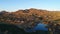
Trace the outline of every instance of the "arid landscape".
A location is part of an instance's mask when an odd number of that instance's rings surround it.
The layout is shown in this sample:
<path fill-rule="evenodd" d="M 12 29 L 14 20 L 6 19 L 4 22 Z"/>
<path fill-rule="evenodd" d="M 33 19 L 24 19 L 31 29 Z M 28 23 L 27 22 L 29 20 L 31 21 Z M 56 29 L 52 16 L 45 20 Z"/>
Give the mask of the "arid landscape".
<path fill-rule="evenodd" d="M 0 18 L 1 30 L 2 32 L 2 29 L 4 32 L 5 34 L 6 31 L 5 32 L 4 30 L 5 30 L 7 30 L 9 33 L 11 28 L 11 32 L 13 30 L 14 31 L 15 31 L 15 33 L 19 34 L 20 33 L 21 34 L 21 32 L 25 32 L 24 34 L 34 34 L 32 33 L 37 34 L 37 33 L 40 34 L 51 34 L 55 33 L 56 30 L 58 30 L 57 34 L 58 33 L 59 34 L 60 32 L 60 28 L 59 30 L 60 26 L 60 12 L 58 11 L 52 11 L 40 9 L 30 8 L 31 9 L 19 10 L 18 10 L 14 12 L 1 11 L 0 14 Z M 49 25 L 44 27 L 48 28 L 48 31 L 39 30 L 39 31 L 28 33 L 30 32 L 26 32 L 24 30 L 27 28 L 30 29 L 28 28 L 32 29 L 33 28 L 38 24 L 40 23 L 44 24 Z M 1 24 L 3 24 L 7 25 L 5 26 Z M 4 28 L 6 29 L 3 30 L 3 27 Z M 16 28 L 16 30 L 14 30 L 13 29 L 15 29 Z M 15 27 L 16 25 L 17 27 Z M 20 31 L 21 29 L 22 31 Z M 8 24 L 9 24 L 9 25 L 8 26 Z M 11 25 L 11 26 L 10 27 L 10 25 Z M 14 25 L 14 26 L 13 27 L 13 25 Z M 18 29 L 17 30 L 17 28 L 18 28 Z M 20 30 L 19 31 L 19 29 L 20 29 Z M 42 33 L 43 32 L 45 33 Z"/>
<path fill-rule="evenodd" d="M 60 0 L 0 0 L 0 34 L 60 34 Z"/>
<path fill-rule="evenodd" d="M 41 18 L 42 16 L 43 20 L 48 20 L 46 19 L 51 20 L 52 20 L 52 21 L 60 19 L 60 12 L 58 11 L 51 11 L 38 9 L 31 8 L 31 9 L 22 10 L 18 10 L 14 12 L 1 11 L 0 14 L 0 22 L 9 22 L 7 23 L 11 22 L 9 23 L 15 24 L 20 23 L 18 24 L 22 24 L 20 20 L 23 20 L 23 18 L 25 22 L 26 20 L 26 22 L 32 20 L 37 19 L 37 21 L 40 16 Z M 13 22 L 14 23 L 12 23 L 12 22 Z M 47 23 L 46 22 L 46 24 L 47 24 Z"/>

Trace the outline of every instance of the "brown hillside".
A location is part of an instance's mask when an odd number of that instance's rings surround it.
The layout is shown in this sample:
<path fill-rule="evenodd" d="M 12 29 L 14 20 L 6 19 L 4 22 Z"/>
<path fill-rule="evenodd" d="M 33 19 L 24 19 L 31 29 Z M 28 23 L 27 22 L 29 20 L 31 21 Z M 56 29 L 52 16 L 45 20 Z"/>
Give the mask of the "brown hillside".
<path fill-rule="evenodd" d="M 30 8 L 32 9 L 20 10 L 14 12 L 10 12 L 2 11 L 0 13 L 0 22 L 11 24 L 16 24 L 20 25 L 24 27 L 26 26 L 26 27 L 31 26 L 34 25 L 32 26 L 37 25 L 35 23 L 42 21 L 40 20 L 46 21 L 50 21 L 53 20 L 51 21 L 60 19 L 60 12 L 58 11 L 50 11 L 38 9 L 36 9 Z M 46 23 L 48 22 L 44 22 L 42 23 Z M 42 18 L 43 19 L 41 19 L 41 18 Z M 27 26 L 27 25 L 28 25 L 29 26 Z"/>

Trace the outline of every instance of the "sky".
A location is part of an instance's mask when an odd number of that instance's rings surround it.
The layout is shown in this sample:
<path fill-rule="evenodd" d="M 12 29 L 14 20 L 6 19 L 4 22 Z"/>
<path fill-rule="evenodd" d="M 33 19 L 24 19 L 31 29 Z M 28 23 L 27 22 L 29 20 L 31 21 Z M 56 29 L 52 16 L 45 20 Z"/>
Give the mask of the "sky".
<path fill-rule="evenodd" d="M 60 10 L 60 0 L 0 0 L 0 11 L 4 10 L 11 11 L 15 11 L 21 9 L 26 9 L 33 8 L 40 9 L 53 10 Z"/>

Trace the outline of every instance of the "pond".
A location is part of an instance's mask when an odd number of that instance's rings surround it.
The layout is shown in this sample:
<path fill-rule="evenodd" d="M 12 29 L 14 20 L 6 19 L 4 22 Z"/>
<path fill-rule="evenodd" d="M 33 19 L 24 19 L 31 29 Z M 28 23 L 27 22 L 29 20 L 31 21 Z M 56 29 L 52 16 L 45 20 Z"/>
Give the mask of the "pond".
<path fill-rule="evenodd" d="M 40 23 L 38 25 L 37 23 L 37 27 L 36 25 L 33 29 L 25 29 L 26 32 L 34 32 L 38 30 L 48 31 L 48 28 L 45 27 L 48 25 Z"/>
<path fill-rule="evenodd" d="M 43 30 L 48 31 L 48 28 L 45 27 L 48 25 L 40 23 L 38 25 L 34 27 L 34 30 Z"/>

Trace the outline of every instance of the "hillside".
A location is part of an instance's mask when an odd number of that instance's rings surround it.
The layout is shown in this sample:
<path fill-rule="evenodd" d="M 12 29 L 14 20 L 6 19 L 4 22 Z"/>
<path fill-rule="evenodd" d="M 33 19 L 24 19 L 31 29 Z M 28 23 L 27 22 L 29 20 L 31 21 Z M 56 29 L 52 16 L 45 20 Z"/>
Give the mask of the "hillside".
<path fill-rule="evenodd" d="M 6 11 L 2 11 L 0 12 L 0 22 L 3 22 L 8 24 L 15 24 L 15 25 L 20 25 L 24 27 L 26 26 L 26 27 L 32 27 L 36 25 L 35 22 L 37 23 L 38 22 L 40 21 L 43 20 L 43 23 L 47 24 L 48 22 L 45 21 L 54 21 L 54 20 L 57 20 L 60 19 L 60 12 L 59 11 L 48 11 L 48 10 L 42 10 L 42 9 L 34 9 L 34 8 L 31 8 L 31 9 L 26 9 L 26 10 L 18 10 L 14 12 L 6 12 Z M 27 26 L 28 25 L 28 26 Z"/>

